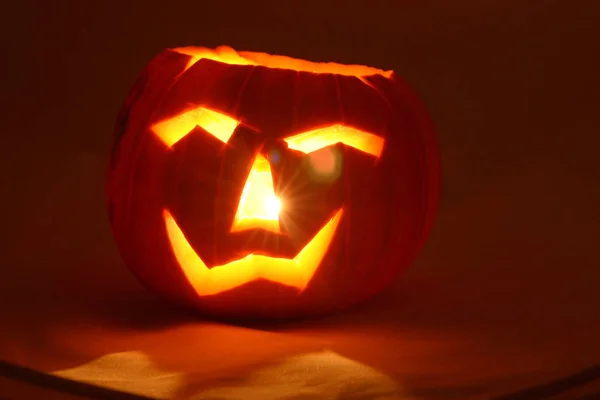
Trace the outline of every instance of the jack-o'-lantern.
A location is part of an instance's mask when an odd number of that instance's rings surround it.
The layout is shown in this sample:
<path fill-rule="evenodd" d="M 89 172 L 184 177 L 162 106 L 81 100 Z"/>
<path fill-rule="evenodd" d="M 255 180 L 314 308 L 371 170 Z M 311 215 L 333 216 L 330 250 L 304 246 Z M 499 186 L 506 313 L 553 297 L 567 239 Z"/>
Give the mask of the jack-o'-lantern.
<path fill-rule="evenodd" d="M 126 264 L 145 286 L 169 299 L 221 317 L 293 317 L 329 313 L 360 301 L 382 290 L 418 254 L 432 225 L 439 194 L 439 157 L 432 127 L 421 104 L 394 72 L 363 66 L 313 62 L 222 47 L 212 50 L 198 47 L 166 50 L 151 61 L 138 78 L 119 115 L 107 179 L 108 210 L 115 239 Z"/>

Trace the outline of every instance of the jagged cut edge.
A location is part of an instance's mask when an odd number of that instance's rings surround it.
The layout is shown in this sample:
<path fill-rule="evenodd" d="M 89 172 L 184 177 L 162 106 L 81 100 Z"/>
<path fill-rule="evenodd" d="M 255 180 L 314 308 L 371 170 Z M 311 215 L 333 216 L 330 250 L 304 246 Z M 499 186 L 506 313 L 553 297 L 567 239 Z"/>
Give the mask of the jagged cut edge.
<path fill-rule="evenodd" d="M 380 75 L 390 79 L 393 75 L 393 71 L 387 71 L 373 67 L 360 65 L 348 65 L 330 62 L 314 62 L 281 55 L 273 55 L 265 53 L 242 51 L 237 51 L 230 47 L 226 46 L 220 46 L 214 49 L 202 47 L 183 47 L 171 49 L 174 51 L 183 54 L 191 56 L 191 60 L 188 64 L 186 69 L 190 67 L 201 59 L 208 59 L 229 64 L 238 65 L 254 65 L 266 67 L 316 73 L 326 73 L 350 76 L 361 78 L 374 75 Z"/>

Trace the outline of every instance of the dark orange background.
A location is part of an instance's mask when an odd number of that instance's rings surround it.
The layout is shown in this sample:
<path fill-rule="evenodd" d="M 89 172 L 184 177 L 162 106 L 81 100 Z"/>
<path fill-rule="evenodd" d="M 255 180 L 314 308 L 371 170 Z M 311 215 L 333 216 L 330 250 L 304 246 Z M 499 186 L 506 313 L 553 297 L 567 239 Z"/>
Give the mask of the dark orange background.
<path fill-rule="evenodd" d="M 185 376 L 185 395 L 210 385 L 206 378 L 261 362 L 325 348 L 373 368 L 393 378 L 417 398 L 477 398 L 486 394 L 510 392 L 600 363 L 600 171 L 598 154 L 600 147 L 600 4 L 596 1 L 522 0 L 388 1 L 124 1 L 21 1 L 4 10 L 0 31 L 3 50 L 1 191 L 4 216 L 0 285 L 0 359 L 46 372 L 77 367 L 104 355 L 128 351 L 141 351 L 159 368 Z M 167 307 L 143 290 L 122 264 L 111 237 L 104 206 L 104 175 L 116 113 L 135 77 L 147 61 L 164 48 L 192 44 L 208 46 L 227 44 L 237 49 L 278 53 L 318 61 L 366 64 L 397 71 L 425 101 L 438 131 L 444 170 L 443 196 L 436 227 L 417 262 L 390 291 L 347 313 L 322 320 L 254 330 L 206 322 Z"/>

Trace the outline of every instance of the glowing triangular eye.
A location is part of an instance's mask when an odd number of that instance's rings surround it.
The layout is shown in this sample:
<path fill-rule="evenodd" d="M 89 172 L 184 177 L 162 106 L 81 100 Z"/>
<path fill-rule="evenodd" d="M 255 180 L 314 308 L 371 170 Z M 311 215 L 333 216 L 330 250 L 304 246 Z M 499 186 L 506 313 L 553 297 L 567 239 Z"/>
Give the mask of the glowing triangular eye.
<path fill-rule="evenodd" d="M 337 124 L 301 133 L 284 139 L 290 149 L 300 151 L 307 154 L 334 144 L 341 143 L 377 157 L 381 155 L 384 145 L 384 139 L 376 135 L 347 126 Z"/>
<path fill-rule="evenodd" d="M 228 142 L 239 123 L 235 119 L 204 107 L 198 107 L 168 119 L 160 122 L 152 126 L 154 133 L 169 147 L 171 147 L 192 131 L 197 126 L 202 128 L 216 138 L 224 143 Z"/>
<path fill-rule="evenodd" d="M 258 154 L 253 164 L 242 192 L 238 207 L 231 230 L 233 232 L 251 229 L 263 229 L 277 233 L 280 233 L 279 218 L 279 212 L 281 205 L 280 200 L 275 196 L 271 169 L 268 160 L 260 154 Z"/>

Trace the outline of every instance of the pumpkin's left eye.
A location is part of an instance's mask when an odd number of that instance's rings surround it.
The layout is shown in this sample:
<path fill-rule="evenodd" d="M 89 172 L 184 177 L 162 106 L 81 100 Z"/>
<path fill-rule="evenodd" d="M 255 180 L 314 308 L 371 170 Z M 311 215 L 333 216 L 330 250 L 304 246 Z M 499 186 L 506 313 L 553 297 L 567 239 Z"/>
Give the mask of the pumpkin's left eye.
<path fill-rule="evenodd" d="M 308 154 L 318 150 L 338 143 L 342 143 L 368 154 L 379 157 L 383 151 L 384 141 L 382 137 L 351 127 L 339 124 L 337 124 L 297 134 L 284 139 L 290 149 L 296 150 Z"/>
<path fill-rule="evenodd" d="M 152 126 L 153 132 L 169 147 L 171 147 L 192 131 L 197 125 L 216 138 L 224 143 L 228 142 L 239 123 L 240 122 L 228 116 L 203 107 L 197 107 L 176 116 L 160 122 Z"/>

